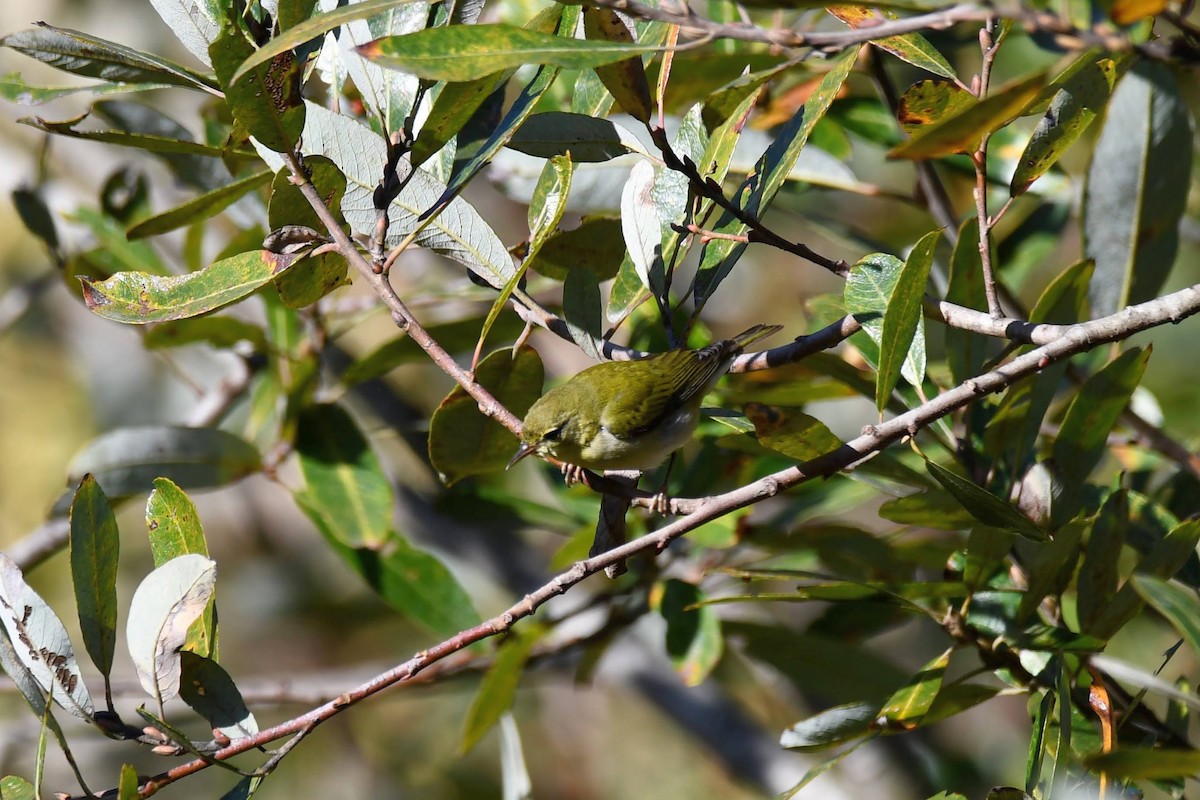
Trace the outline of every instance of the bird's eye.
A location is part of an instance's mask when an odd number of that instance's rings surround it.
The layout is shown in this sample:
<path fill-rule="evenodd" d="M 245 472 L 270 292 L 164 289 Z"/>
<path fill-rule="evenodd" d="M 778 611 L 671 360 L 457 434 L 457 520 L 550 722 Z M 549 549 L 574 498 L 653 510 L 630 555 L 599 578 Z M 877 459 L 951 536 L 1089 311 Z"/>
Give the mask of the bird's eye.
<path fill-rule="evenodd" d="M 543 438 L 546 441 L 558 441 L 565 426 L 560 426 L 546 433 Z"/>

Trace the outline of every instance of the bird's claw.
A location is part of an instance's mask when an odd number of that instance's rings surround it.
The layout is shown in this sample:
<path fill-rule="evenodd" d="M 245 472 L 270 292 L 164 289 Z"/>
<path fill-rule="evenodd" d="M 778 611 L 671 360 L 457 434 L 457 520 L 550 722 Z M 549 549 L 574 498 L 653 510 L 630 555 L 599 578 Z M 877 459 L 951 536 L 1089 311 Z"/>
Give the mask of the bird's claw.
<path fill-rule="evenodd" d="M 584 482 L 585 468 L 580 466 L 567 463 L 563 463 L 560 468 L 567 486 L 570 486 L 575 484 Z"/>

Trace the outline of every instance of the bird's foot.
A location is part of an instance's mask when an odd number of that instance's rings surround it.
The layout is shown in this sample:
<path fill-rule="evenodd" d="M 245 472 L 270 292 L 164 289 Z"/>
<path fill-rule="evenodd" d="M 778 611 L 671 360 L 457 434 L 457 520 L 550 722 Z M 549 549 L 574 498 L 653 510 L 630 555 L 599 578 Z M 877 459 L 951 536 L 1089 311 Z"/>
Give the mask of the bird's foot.
<path fill-rule="evenodd" d="M 567 463 L 563 463 L 560 468 L 567 486 L 570 486 L 579 483 L 583 483 L 586 470 L 584 467 Z"/>

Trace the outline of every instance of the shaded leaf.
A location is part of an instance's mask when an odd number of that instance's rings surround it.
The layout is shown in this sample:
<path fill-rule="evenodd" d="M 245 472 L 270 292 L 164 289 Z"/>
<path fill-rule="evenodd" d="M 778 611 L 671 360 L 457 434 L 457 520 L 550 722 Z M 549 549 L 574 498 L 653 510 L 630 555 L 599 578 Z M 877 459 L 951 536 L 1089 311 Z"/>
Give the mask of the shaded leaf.
<path fill-rule="evenodd" d="M 1093 624 L 1103 610 L 1112 600 L 1118 588 L 1119 574 L 1119 561 L 1125 541 L 1129 515 L 1128 497 L 1125 491 L 1119 490 L 1112 493 L 1096 515 L 1086 547 L 1077 580 L 1077 616 L 1081 633 L 1090 633 Z"/>
<path fill-rule="evenodd" d="M 579 69 L 610 64 L 629 57 L 660 50 L 657 46 L 576 40 L 557 36 L 502 23 L 432 28 L 412 34 L 382 38 L 356 49 L 361 55 L 383 66 L 433 80 L 464 81 L 476 79 L 503 69 L 529 64 L 538 64 L 570 69 Z"/>
<path fill-rule="evenodd" d="M 581 269 L 593 272 L 597 281 L 605 281 L 615 277 L 626 253 L 621 232 L 621 220 L 617 217 L 593 216 L 583 218 L 577 227 L 567 230 L 557 229 L 541 247 L 534 269 L 537 273 L 556 280 L 565 280 L 571 271 Z"/>
<path fill-rule="evenodd" d="M 984 99 L 945 115 L 937 121 L 923 127 L 909 140 L 894 147 L 888 154 L 891 158 L 923 159 L 976 150 L 982 136 L 994 132 L 1021 114 L 1045 83 L 1045 74 L 1038 72 L 996 89 Z"/>
<path fill-rule="evenodd" d="M 385 557 L 375 550 L 347 548 L 322 530 L 347 561 L 392 608 L 405 617 L 441 639 L 470 628 L 479 623 L 479 616 L 465 590 L 443 563 L 432 555 L 414 547 L 394 531 L 389 538 L 390 551 Z"/>
<path fill-rule="evenodd" d="M 269 62 L 250 69 L 235 81 L 233 76 L 238 67 L 255 52 L 255 47 L 247 37 L 236 18 L 236 13 L 231 6 L 222 22 L 220 35 L 209 45 L 209 55 L 235 120 L 252 136 L 267 147 L 278 152 L 289 152 L 295 148 L 305 124 L 305 106 L 300 90 L 302 71 L 295 55 L 289 51 L 277 55 Z"/>
<path fill-rule="evenodd" d="M 177 557 L 151 572 L 138 587 L 131 602 L 127 627 L 128 647 L 140 682 L 144 690 L 161 703 L 174 697 L 178 693 L 181 670 L 181 656 L 179 650 L 185 643 L 189 626 L 202 614 L 215 586 L 216 563 L 196 553 Z"/>
<path fill-rule="evenodd" d="M 351 416 L 337 404 L 320 404 L 307 407 L 300 413 L 297 423 L 296 448 L 300 470 L 306 486 L 294 496 L 302 510 L 331 537 L 349 547 L 379 548 L 391 538 L 394 496 L 391 485 L 376 456 Z"/>
<path fill-rule="evenodd" d="M 74 127 L 87 118 L 87 113 L 62 121 L 48 121 L 38 117 L 21 118 L 18 122 L 48 133 L 79 139 L 135 148 L 159 155 L 215 158 L 229 156 L 245 158 L 251 155 L 248 151 L 225 149 L 176 137 L 118 130 L 80 130 Z M 99 103 L 94 109 L 98 110 Z"/>
<path fill-rule="evenodd" d="M 347 261 L 338 253 L 325 253 L 308 259 L 274 281 L 281 300 L 287 308 L 302 308 L 316 302 L 335 289 L 349 283 Z M 289 225 L 301 226 L 320 231 L 325 231 L 325 224 L 305 198 L 299 187 L 290 181 L 290 172 L 281 169 L 274 177 L 268 209 L 268 225 L 274 231 Z M 320 197 L 333 218 L 344 231 L 349 232 L 349 227 L 343 219 L 341 208 L 347 185 L 346 178 L 331 160 L 323 156 L 312 156 L 304 160 L 304 167 L 309 181 Z"/>
<path fill-rule="evenodd" d="M 74 94 L 89 94 L 97 96 L 138 92 L 166 88 L 170 84 L 160 83 L 101 83 L 82 86 L 44 86 L 29 84 L 16 71 L 0 76 L 0 96 L 8 101 L 22 105 L 38 105 Z"/>
<path fill-rule="evenodd" d="M 524 632 L 520 635 L 510 635 L 499 648 L 491 666 L 484 676 L 468 710 L 459 747 L 461 753 L 468 753 L 486 733 L 499 722 L 500 718 L 511 709 L 524 666 L 540 636 Z"/>
<path fill-rule="evenodd" d="M 0 618 L 15 655 L 43 693 L 49 693 L 53 700 L 69 712 L 84 719 L 90 719 L 94 710 L 93 703 L 75 658 L 74 651 L 64 625 L 47 603 L 26 583 L 20 569 L 7 555 L 0 553 Z M 9 673 L 17 681 L 17 674 Z"/>
<path fill-rule="evenodd" d="M 964 508 L 954 495 L 944 490 L 936 489 L 889 500 L 880 507 L 878 513 L 881 518 L 901 524 L 906 524 L 941 530 L 965 530 L 976 524 L 977 520 Z"/>
<path fill-rule="evenodd" d="M 428 120 L 418 134 L 411 151 L 411 164 L 422 165 L 457 135 L 486 101 L 502 88 L 516 72 L 516 67 L 483 76 L 471 81 L 454 82 L 444 84 L 434 101 Z M 513 137 L 520 136 L 520 128 Z"/>
<path fill-rule="evenodd" d="M 1142 59 L 1120 81 L 1114 91 L 1090 162 L 1083 198 L 1084 252 L 1096 262 L 1096 278 L 1088 287 L 1094 315 L 1110 315 L 1122 307 L 1154 298 L 1162 287 L 1175 260 L 1178 247 L 1178 226 L 1186 205 L 1192 162 L 1192 118 L 1169 67 Z"/>
<path fill-rule="evenodd" d="M 259 730 L 255 717 L 247 708 L 240 692 L 229 675 L 215 660 L 186 651 L 181 654 L 180 698 L 216 729 L 235 740 L 256 734 Z"/>
<path fill-rule="evenodd" d="M 960 227 L 950 263 L 946 301 L 976 310 L 985 310 L 986 304 L 982 266 L 978 244 L 978 218 L 972 215 Z M 989 349 L 987 337 L 955 327 L 947 326 L 945 333 L 947 363 L 954 383 L 958 384 L 980 373 Z"/>
<path fill-rule="evenodd" d="M 948 470 L 933 462 L 926 460 L 926 467 L 932 476 L 973 516 L 985 525 L 1014 532 L 1034 541 L 1042 541 L 1048 539 L 1047 534 L 1039 529 L 1015 507 L 966 478 Z"/>
<path fill-rule="evenodd" d="M 83 476 L 71 505 L 69 544 L 71 575 L 85 648 L 107 683 L 112 667 L 116 641 L 117 601 L 116 583 L 120 541 L 116 519 L 107 497 L 91 474 Z"/>
<path fill-rule="evenodd" d="M 161 276 L 130 272 L 119 273 L 102 282 L 80 276 L 85 302 L 94 313 L 107 319 L 130 324 L 141 324 L 186 318 L 206 313 L 242 299 L 291 268 L 304 254 L 278 254 L 265 250 L 247 252 L 218 261 L 201 271 L 177 276 Z"/>
<path fill-rule="evenodd" d="M 705 597 L 698 586 L 676 579 L 669 579 L 654 586 L 651 597 L 651 606 L 659 612 L 667 623 L 665 645 L 667 653 L 686 686 L 699 686 L 716 666 L 723 653 L 723 638 L 720 621 L 712 607 L 704 603 Z"/>
<path fill-rule="evenodd" d="M 1195 591 L 1185 588 L 1179 584 L 1148 575 L 1140 574 L 1134 576 L 1131 581 L 1138 594 L 1166 619 L 1185 640 L 1195 653 L 1200 653 L 1200 602 L 1197 598 Z"/>
<path fill-rule="evenodd" d="M 385 343 L 352 364 L 342 376 L 343 383 L 349 386 L 382 376 L 399 365 L 425 359 L 425 351 L 408 336 L 402 336 Z M 449 353 L 469 352 L 477 342 L 482 322 L 480 318 L 471 318 L 427 327 L 427 333 Z M 523 331 L 524 323 L 515 315 L 501 315 L 493 325 L 492 334 L 494 339 L 513 340 Z"/>
<path fill-rule="evenodd" d="M 505 466 L 518 445 L 516 437 L 497 422 L 484 417 L 479 411 L 478 402 L 467 394 L 460 386 L 456 386 L 437 408 L 430 422 L 429 451 L 431 463 L 445 484 L 450 485 L 467 476 L 500 470 Z M 480 362 L 475 371 L 475 380 L 511 412 L 522 418 L 540 394 L 544 376 L 541 360 L 532 348 L 524 347 L 514 354 L 510 348 L 495 351 Z"/>
<path fill-rule="evenodd" d="M 38 22 L 38 28 L 0 36 L 0 44 L 61 70 L 77 75 L 124 83 L 156 83 L 208 90 L 216 87 L 212 78 L 155 55 L 141 52 L 120 44 L 79 32 Z"/>
<path fill-rule="evenodd" d="M 823 749 L 862 737 L 871 732 L 877 715 L 878 706 L 867 703 L 853 703 L 828 709 L 793 725 L 784 731 L 780 739 L 780 747 L 804 751 L 813 751 Z"/>
<path fill-rule="evenodd" d="M 128 228 L 127 235 L 130 239 L 138 239 L 168 232 L 200 220 L 207 219 L 219 213 L 246 194 L 270 182 L 271 176 L 270 171 L 262 171 L 237 180 L 199 196 L 171 209 L 140 221 Z"/>
<path fill-rule="evenodd" d="M 578 163 L 607 161 L 631 153 L 647 155 L 643 143 L 627 129 L 613 121 L 576 113 L 551 111 L 530 115 L 513 134 L 505 145 L 511 149 L 541 158 L 569 154 L 572 161 Z"/>
<path fill-rule="evenodd" d="M 758 403 L 748 403 L 744 409 L 747 416 L 754 426 L 756 439 L 764 446 L 789 457 L 804 462 L 832 452 L 841 447 L 842 443 L 824 423 L 808 415 L 793 409 L 780 409 Z"/>
<path fill-rule="evenodd" d="M 593 65 L 597 75 L 621 108 L 628 114 L 644 124 L 649 123 L 652 107 L 649 87 L 641 56 L 636 56 L 605 65 Z M 631 45 L 635 43 L 635 37 L 619 14 L 614 9 L 597 6 L 589 6 L 584 9 L 584 29 L 587 40 Z"/>
<path fill-rule="evenodd" d="M 1091 771 L 1105 773 L 1113 780 L 1165 780 L 1175 778 L 1194 778 L 1200 771 L 1200 750 L 1124 746 L 1110 752 L 1095 754 L 1084 759 L 1084 766 Z"/>
<path fill-rule="evenodd" d="M 1064 490 L 1053 507 L 1053 519 L 1060 522 L 1072 517 L 1081 505 L 1084 482 L 1107 450 L 1107 439 L 1140 382 L 1152 349 L 1133 348 L 1123 353 L 1089 378 L 1080 389 L 1069 407 L 1054 443 L 1053 454 L 1056 472 Z"/>
<path fill-rule="evenodd" d="M 260 470 L 261 459 L 257 449 L 239 437 L 218 429 L 163 426 L 119 428 L 97 437 L 73 458 L 68 471 L 70 482 L 79 482 L 85 473 L 92 473 L 111 497 L 124 497 L 146 491 L 156 477 L 165 476 L 183 488 L 204 488 L 226 484 Z"/>
<path fill-rule="evenodd" d="M 232 348 L 242 342 L 247 342 L 258 352 L 264 352 L 268 349 L 266 335 L 261 327 L 231 316 L 211 315 L 157 323 L 147 328 L 142 339 L 143 345 L 148 349 L 175 347 L 204 342 L 215 348 L 225 349 Z"/>

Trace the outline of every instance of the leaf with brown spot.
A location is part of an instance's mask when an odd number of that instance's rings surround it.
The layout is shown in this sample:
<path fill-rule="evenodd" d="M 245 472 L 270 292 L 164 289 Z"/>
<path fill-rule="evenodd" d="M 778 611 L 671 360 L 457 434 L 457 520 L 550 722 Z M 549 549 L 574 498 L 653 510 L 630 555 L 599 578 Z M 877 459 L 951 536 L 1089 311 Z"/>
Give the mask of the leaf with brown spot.
<path fill-rule="evenodd" d="M 931 124 L 959 112 L 975 103 L 975 98 L 969 93 L 949 81 L 941 80 L 926 80 L 912 85 L 900 98 L 897 110 L 898 120 L 903 130 L 910 134 L 914 134 L 923 126 Z"/>
<path fill-rule="evenodd" d="M 130 324 L 142 324 L 187 318 L 207 313 L 245 298 L 286 271 L 303 258 L 305 254 L 278 254 L 265 250 L 242 253 L 216 262 L 203 270 L 178 276 L 159 276 L 138 272 L 122 272 L 100 282 L 82 276 L 84 301 L 94 313 L 107 319 Z"/>

